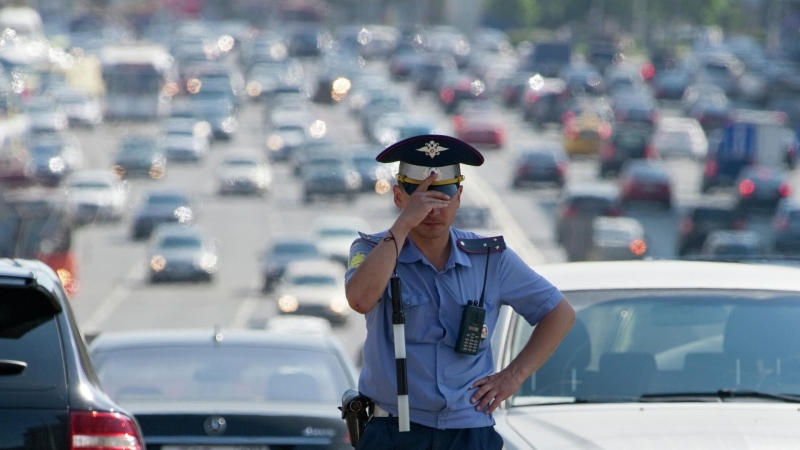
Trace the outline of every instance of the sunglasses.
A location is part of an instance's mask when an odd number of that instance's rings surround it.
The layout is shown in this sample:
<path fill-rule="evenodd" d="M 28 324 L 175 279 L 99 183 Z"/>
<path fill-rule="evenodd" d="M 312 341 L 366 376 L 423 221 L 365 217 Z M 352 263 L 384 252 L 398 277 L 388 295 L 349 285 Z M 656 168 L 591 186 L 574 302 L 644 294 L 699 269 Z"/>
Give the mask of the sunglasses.
<path fill-rule="evenodd" d="M 458 183 L 451 183 L 453 184 L 437 185 L 430 185 L 427 190 L 430 191 L 435 191 L 443 193 L 451 197 L 455 195 L 458 191 L 460 184 Z M 408 195 L 412 195 L 419 185 L 410 183 L 400 182 L 398 183 Z"/>

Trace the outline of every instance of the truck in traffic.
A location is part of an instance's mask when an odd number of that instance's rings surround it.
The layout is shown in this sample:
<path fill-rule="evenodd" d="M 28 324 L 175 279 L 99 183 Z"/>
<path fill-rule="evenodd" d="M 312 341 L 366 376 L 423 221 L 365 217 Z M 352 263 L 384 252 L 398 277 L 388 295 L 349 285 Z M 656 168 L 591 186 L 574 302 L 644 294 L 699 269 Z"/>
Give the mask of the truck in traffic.
<path fill-rule="evenodd" d="M 792 130 L 785 126 L 785 114 L 781 112 L 741 110 L 734 113 L 729 124 L 711 134 L 709 138 L 709 147 L 704 167 L 701 189 L 704 193 L 716 187 L 732 186 L 744 167 L 756 165 L 770 167 L 786 167 L 793 168 L 798 151 L 798 141 Z"/>

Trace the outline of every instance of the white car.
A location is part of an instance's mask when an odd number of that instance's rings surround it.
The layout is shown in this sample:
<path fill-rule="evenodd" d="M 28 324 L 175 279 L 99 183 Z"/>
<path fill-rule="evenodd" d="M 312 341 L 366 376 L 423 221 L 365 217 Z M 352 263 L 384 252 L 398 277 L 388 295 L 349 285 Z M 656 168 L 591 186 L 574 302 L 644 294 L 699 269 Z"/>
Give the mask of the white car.
<path fill-rule="evenodd" d="M 587 252 L 587 260 L 592 261 L 619 260 L 631 260 L 642 259 L 646 256 L 647 246 L 644 229 L 639 220 L 631 217 L 610 217 L 600 216 L 592 219 L 592 229 L 591 244 Z"/>
<path fill-rule="evenodd" d="M 535 270 L 559 288 L 577 311 L 576 322 L 551 358 L 493 413 L 507 449 L 626 449 L 795 448 L 800 439 L 797 415 L 800 396 L 800 269 L 775 265 L 674 261 L 629 261 L 542 265 Z M 528 341 L 533 327 L 504 305 L 491 341 L 496 371 L 506 367 Z"/>
<path fill-rule="evenodd" d="M 341 263 L 346 266 L 349 255 L 350 247 L 353 241 L 359 237 L 359 232 L 368 233 L 372 231 L 367 221 L 362 218 L 355 216 L 348 216 L 326 215 L 318 218 L 314 223 L 312 227 L 312 234 L 317 244 L 319 252 L 322 256 Z"/>
<path fill-rule="evenodd" d="M 254 194 L 263 195 L 270 191 L 273 178 L 270 165 L 265 159 L 254 152 L 238 152 L 226 156 L 216 169 L 218 192 L 223 195 L 230 194 Z"/>
<path fill-rule="evenodd" d="M 282 283 L 277 293 L 279 311 L 284 314 L 316 316 L 328 319 L 332 324 L 341 325 L 345 323 L 351 311 L 345 295 L 344 280 L 345 270 L 340 264 L 330 261 L 322 260 L 290 261 L 282 279 Z"/>
<path fill-rule="evenodd" d="M 708 150 L 708 143 L 707 138 L 699 122 L 693 118 L 669 117 L 664 117 L 660 121 L 653 137 L 652 145 L 657 151 L 659 155 L 665 158 L 676 157 L 687 157 L 699 160 L 706 157 Z"/>
<path fill-rule="evenodd" d="M 129 189 L 127 183 L 121 181 L 108 171 L 92 170 L 74 172 L 64 183 L 67 197 L 67 208 L 74 222 L 80 225 L 100 221 L 110 221 L 115 222 L 122 219 L 128 207 L 128 199 Z"/>

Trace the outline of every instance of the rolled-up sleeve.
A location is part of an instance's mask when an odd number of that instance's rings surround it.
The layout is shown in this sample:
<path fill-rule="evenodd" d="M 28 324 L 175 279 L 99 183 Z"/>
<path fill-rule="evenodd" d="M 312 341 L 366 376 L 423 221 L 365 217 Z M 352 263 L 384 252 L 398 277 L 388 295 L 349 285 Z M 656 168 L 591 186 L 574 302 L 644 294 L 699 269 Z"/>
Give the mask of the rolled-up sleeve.
<path fill-rule="evenodd" d="M 560 291 L 547 280 L 536 272 L 527 264 L 511 249 L 507 249 L 503 253 L 500 270 L 500 298 L 503 303 L 509 305 L 531 325 L 535 325 L 558 305 L 564 296 Z"/>
<path fill-rule="evenodd" d="M 363 239 L 359 238 L 354 241 L 351 245 L 348 260 L 348 265 L 345 277 L 345 282 L 348 282 L 357 269 L 372 249 L 376 245 Z"/>

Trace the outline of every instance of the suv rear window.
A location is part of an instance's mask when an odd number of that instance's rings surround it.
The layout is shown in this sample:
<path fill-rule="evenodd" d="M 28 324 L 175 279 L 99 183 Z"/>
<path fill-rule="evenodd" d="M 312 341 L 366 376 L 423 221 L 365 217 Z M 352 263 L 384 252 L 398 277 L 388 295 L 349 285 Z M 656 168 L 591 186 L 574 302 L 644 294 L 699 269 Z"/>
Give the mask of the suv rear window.
<path fill-rule="evenodd" d="M 734 211 L 730 210 L 699 208 L 694 210 L 693 219 L 696 222 L 708 222 L 721 223 L 732 222 L 734 218 Z"/>
<path fill-rule="evenodd" d="M 0 376 L 0 392 L 7 390 L 19 391 L 23 390 L 41 391 L 65 384 L 65 376 L 61 342 L 56 319 L 57 312 L 48 298 L 40 292 L 27 289 L 0 288 L 0 359 L 21 361 L 27 363 L 27 367 L 21 374 Z"/>
<path fill-rule="evenodd" d="M 613 206 L 613 202 L 609 199 L 596 197 L 579 197 L 574 199 L 569 203 L 581 213 L 585 213 L 604 214 L 607 210 Z"/>

